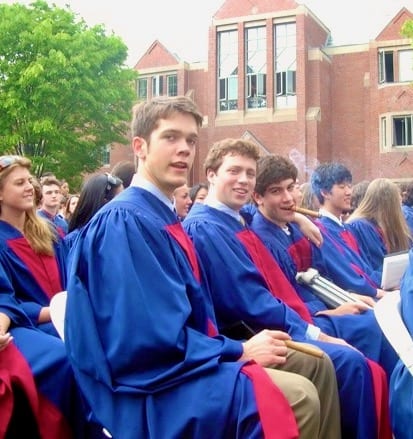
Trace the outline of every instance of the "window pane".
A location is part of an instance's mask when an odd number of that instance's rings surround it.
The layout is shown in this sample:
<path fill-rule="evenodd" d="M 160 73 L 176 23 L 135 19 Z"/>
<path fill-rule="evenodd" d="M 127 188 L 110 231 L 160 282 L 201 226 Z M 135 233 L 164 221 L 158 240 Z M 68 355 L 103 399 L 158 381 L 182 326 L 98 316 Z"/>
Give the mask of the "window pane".
<path fill-rule="evenodd" d="M 139 99 L 143 99 L 143 100 L 147 99 L 147 79 L 145 78 L 143 79 L 138 79 L 138 81 L 137 94 Z"/>
<path fill-rule="evenodd" d="M 218 107 L 220 111 L 236 110 L 238 105 L 238 35 L 237 31 L 218 32 L 218 68 L 219 100 Z"/>
<path fill-rule="evenodd" d="M 397 147 L 400 146 L 413 146 L 413 131 L 412 133 L 413 122 L 412 124 L 413 115 L 408 115 L 406 116 L 399 116 L 393 117 L 393 146 Z"/>
<path fill-rule="evenodd" d="M 277 107 L 286 108 L 296 106 L 296 23 L 276 24 L 274 28 L 275 36 L 275 49 L 274 47 L 275 61 L 274 65 L 275 73 L 275 85 L 276 103 Z"/>
<path fill-rule="evenodd" d="M 262 26 L 260 27 L 246 29 L 246 92 L 247 108 L 261 108 L 266 107 L 267 102 L 266 95 L 266 48 L 266 28 Z"/>
<path fill-rule="evenodd" d="M 404 51 L 399 51 L 399 81 L 403 82 L 404 81 L 412 81 L 413 79 L 413 50 L 402 50 Z"/>
<path fill-rule="evenodd" d="M 167 76 L 167 90 L 168 96 L 177 96 L 177 75 L 171 75 Z"/>

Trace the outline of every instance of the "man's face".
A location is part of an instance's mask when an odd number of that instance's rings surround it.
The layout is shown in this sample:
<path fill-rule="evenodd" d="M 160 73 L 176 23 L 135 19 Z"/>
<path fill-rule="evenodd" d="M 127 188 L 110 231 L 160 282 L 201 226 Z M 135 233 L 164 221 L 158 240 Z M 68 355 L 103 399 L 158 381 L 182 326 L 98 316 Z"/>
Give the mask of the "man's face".
<path fill-rule="evenodd" d="M 295 205 L 294 196 L 296 182 L 291 178 L 279 182 L 271 184 L 268 186 L 263 195 L 256 194 L 255 192 L 254 197 L 260 211 L 266 218 L 281 227 L 283 227 L 288 223 L 294 219 L 294 212 L 290 209 Z"/>
<path fill-rule="evenodd" d="M 187 180 L 188 172 L 192 166 L 196 147 L 198 143 L 198 127 L 193 116 L 189 114 L 174 113 L 170 118 L 159 120 L 158 126 L 151 134 L 149 144 L 143 138 L 135 137 L 133 141 L 134 149 L 137 154 L 139 159 L 138 174 L 148 180 L 156 186 L 167 196 L 171 198 L 175 189 L 185 184 Z"/>
<path fill-rule="evenodd" d="M 238 155 L 227 154 L 224 158 L 222 164 L 216 172 L 208 170 L 208 179 L 211 185 L 212 190 L 218 201 L 237 211 L 241 209 L 243 205 L 249 202 L 253 190 L 255 186 L 256 178 L 256 161 L 249 157 Z"/>
<path fill-rule="evenodd" d="M 53 185 L 43 185 L 42 188 L 42 206 L 47 209 L 52 209 L 50 210 L 56 209 L 56 210 L 60 207 L 60 203 L 61 195 L 60 187 L 57 185 L 51 184 Z"/>
<path fill-rule="evenodd" d="M 352 184 L 349 182 L 342 182 L 344 183 L 334 184 L 330 192 L 323 192 L 324 199 L 324 203 L 323 207 L 333 214 L 339 217 L 342 213 L 351 210 L 351 204 Z"/>

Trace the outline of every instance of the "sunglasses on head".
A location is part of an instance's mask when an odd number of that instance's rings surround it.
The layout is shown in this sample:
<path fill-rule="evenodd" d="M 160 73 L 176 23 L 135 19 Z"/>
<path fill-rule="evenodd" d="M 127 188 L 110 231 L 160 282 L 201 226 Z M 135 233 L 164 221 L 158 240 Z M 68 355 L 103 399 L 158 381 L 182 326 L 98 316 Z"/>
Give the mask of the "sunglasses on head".
<path fill-rule="evenodd" d="M 7 155 L 3 156 L 0 156 L 0 171 L 1 171 L 7 168 L 21 159 L 21 156 L 15 155 Z"/>
<path fill-rule="evenodd" d="M 107 183 L 105 191 L 106 191 L 107 194 L 113 187 L 115 187 L 119 186 L 119 182 L 116 177 L 115 177 L 108 173 L 104 173 L 107 178 Z"/>

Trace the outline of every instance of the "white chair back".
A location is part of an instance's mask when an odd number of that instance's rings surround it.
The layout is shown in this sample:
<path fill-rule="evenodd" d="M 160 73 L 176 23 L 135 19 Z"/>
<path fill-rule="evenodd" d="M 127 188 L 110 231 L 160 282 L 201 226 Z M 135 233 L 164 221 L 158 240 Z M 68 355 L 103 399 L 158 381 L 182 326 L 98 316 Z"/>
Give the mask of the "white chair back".
<path fill-rule="evenodd" d="M 375 305 L 374 310 L 375 316 L 383 333 L 398 355 L 399 357 L 413 377 L 413 340 L 401 316 L 400 301 L 400 291 L 393 291 L 391 292 L 387 292 Z"/>

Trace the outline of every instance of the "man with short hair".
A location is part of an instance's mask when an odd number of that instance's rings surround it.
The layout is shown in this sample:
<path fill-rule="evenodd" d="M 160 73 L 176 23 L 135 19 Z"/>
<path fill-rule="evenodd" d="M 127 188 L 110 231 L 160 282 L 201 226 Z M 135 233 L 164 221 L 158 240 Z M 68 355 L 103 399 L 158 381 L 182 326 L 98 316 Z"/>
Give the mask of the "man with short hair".
<path fill-rule="evenodd" d="M 381 274 L 373 270 L 360 255 L 357 241 L 342 219 L 342 215 L 351 210 L 352 175 L 349 169 L 340 163 L 331 162 L 322 164 L 316 167 L 311 176 L 311 187 L 321 206 L 319 211 L 321 218 L 315 221 L 323 236 L 323 242 L 321 249 L 323 261 L 319 260 L 316 254 L 313 260 L 315 268 L 319 270 L 322 275 L 334 279 L 335 283 L 344 289 L 375 298 L 381 298 L 385 292 L 379 288 L 381 281 Z M 341 262 L 337 263 L 338 254 Z"/>
<path fill-rule="evenodd" d="M 61 206 L 61 183 L 56 178 L 48 177 L 41 181 L 42 195 L 41 206 L 37 213 L 38 215 L 52 223 L 56 228 L 60 236 L 64 237 L 68 231 L 68 225 L 65 219 L 58 213 Z"/>
<path fill-rule="evenodd" d="M 380 363 L 388 373 L 389 378 L 398 357 L 387 341 L 379 327 L 372 310 L 367 310 L 367 305 L 361 302 L 354 302 L 341 305 L 334 309 L 330 309 L 315 295 L 310 287 L 297 282 L 296 277 L 298 271 L 305 271 L 313 266 L 313 255 L 323 262 L 322 251 L 308 240 L 294 222 L 294 189 L 298 171 L 291 159 L 272 154 L 261 158 L 258 162 L 257 175 L 254 198 L 259 210 L 252 219 L 251 226 L 254 232 L 258 235 L 279 265 L 285 275 L 311 313 L 313 321 L 327 334 L 345 339 L 371 359 Z M 374 305 L 372 298 L 363 297 L 369 300 Z M 355 295 L 359 299 L 363 296 Z"/>
<path fill-rule="evenodd" d="M 386 399 L 386 384 L 383 370 L 375 363 L 368 363 L 363 355 L 350 347 L 343 341 L 327 335 L 314 325 L 310 313 L 287 280 L 271 255 L 257 236 L 244 223 L 240 210 L 252 195 L 256 180 L 256 164 L 260 154 L 256 145 L 244 139 L 226 139 L 216 143 L 209 149 L 204 165 L 209 184 L 209 192 L 204 204 L 194 204 L 183 224 L 194 243 L 206 273 L 211 292 L 219 328 L 223 331 L 241 321 L 256 331 L 267 328 L 285 331 L 294 339 L 318 345 L 329 355 L 335 367 L 339 389 L 343 438 L 377 439 L 380 412 L 376 412 L 375 397 L 379 407 L 382 402 L 382 391 Z M 289 359 L 287 355 L 287 361 L 277 367 L 288 371 Z M 311 373 L 303 364 L 300 373 Z M 392 438 L 387 430 L 383 437 Z M 295 369 L 300 365 L 292 363 Z M 377 386 L 374 391 L 373 384 Z"/>
<path fill-rule="evenodd" d="M 293 409 L 303 438 L 316 439 L 321 418 L 336 416 L 336 385 L 329 362 L 308 356 L 308 362 L 316 365 L 332 403 L 322 415 L 317 392 L 310 381 L 300 376 L 262 368 L 284 361 L 286 349 L 284 341 L 290 337 L 277 331 L 263 331 L 243 343 L 218 335 L 209 292 L 193 247 L 173 209 L 173 191 L 185 183 L 195 155 L 202 117 L 190 98 L 180 96 L 172 98 L 158 98 L 135 106 L 132 124 L 133 149 L 139 160 L 137 171 L 130 186 L 99 211 L 81 231 L 71 251 L 65 328 L 67 349 L 79 384 L 97 420 L 116 438 L 128 439 L 145 438 L 276 438 L 298 438 L 298 432 L 294 417 L 285 396 Z M 281 386 L 282 394 L 269 377 Z M 330 438 L 338 437 L 335 431 Z"/>

